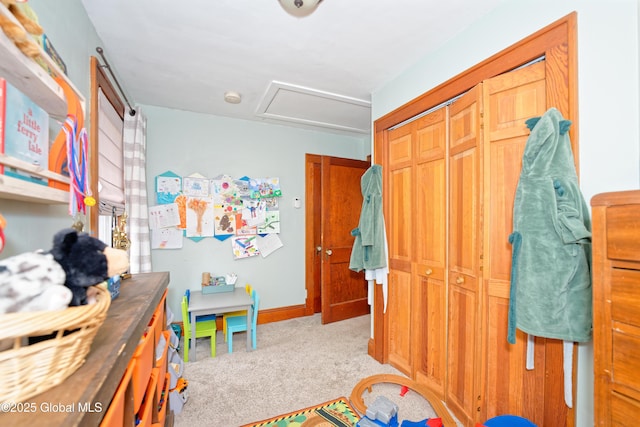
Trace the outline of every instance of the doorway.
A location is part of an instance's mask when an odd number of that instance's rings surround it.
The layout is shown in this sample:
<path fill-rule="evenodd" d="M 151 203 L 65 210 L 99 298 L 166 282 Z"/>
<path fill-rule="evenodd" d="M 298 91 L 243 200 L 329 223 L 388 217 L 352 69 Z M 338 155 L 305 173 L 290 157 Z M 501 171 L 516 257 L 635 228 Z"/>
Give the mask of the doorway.
<path fill-rule="evenodd" d="M 306 232 L 305 247 L 307 299 L 306 304 L 306 315 L 321 313 L 323 324 L 339 321 L 369 313 L 369 306 L 367 300 L 367 286 L 363 272 L 355 273 L 348 268 L 354 239 L 350 231 L 358 226 L 362 202 L 360 182 L 361 177 L 370 166 L 371 162 L 327 156 L 307 154 L 305 159 L 306 193 Z"/>

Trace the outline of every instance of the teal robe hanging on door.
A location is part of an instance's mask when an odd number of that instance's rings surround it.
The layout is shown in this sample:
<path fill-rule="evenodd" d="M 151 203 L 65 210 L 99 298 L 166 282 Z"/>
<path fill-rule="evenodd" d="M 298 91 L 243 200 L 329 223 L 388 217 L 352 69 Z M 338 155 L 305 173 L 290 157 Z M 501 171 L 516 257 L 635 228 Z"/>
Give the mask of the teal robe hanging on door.
<path fill-rule="evenodd" d="M 349 268 L 354 271 L 371 270 L 387 267 L 387 257 L 385 247 L 384 223 L 382 201 L 382 166 L 373 164 L 361 177 L 361 187 L 363 202 L 358 227 L 352 230 L 351 234 L 355 237 L 351 255 Z"/>
<path fill-rule="evenodd" d="M 508 339 L 510 343 L 515 343 L 515 328 L 536 336 L 581 342 L 590 340 L 592 327 L 591 260 L 591 227 L 588 208 L 579 188 L 568 132 L 571 122 L 564 119 L 557 109 L 551 108 L 542 117 L 530 119 L 526 122 L 531 132 L 526 144 L 521 173 L 516 192 L 513 215 L 513 232 L 508 239 L 513 244 Z"/>

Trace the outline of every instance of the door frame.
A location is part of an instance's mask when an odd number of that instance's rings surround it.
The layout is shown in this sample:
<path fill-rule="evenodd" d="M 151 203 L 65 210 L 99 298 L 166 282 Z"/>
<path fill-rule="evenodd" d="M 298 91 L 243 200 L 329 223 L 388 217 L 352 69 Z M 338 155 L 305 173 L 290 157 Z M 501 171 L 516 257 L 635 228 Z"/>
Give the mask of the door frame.
<path fill-rule="evenodd" d="M 307 296 L 305 302 L 305 315 L 312 315 L 316 313 L 323 313 L 323 306 L 321 297 L 322 291 L 322 264 L 321 255 L 316 250 L 316 245 L 322 245 L 322 226 L 321 222 L 322 206 L 322 178 L 323 160 L 329 158 L 344 161 L 360 161 L 360 160 L 327 155 L 307 154 L 305 156 L 305 284 Z M 363 161 L 371 164 L 371 155 Z"/>
<path fill-rule="evenodd" d="M 577 49 L 577 13 L 573 12 L 452 78 L 375 121 L 374 126 L 374 161 L 379 164 L 387 164 L 388 133 L 391 128 L 465 92 L 484 80 L 504 73 L 544 56 L 548 75 L 555 76 L 550 78 L 546 93 L 548 105 L 554 105 L 569 120 L 574 123 L 569 132 L 576 163 L 576 168 L 579 174 L 578 134 Z M 374 336 L 369 342 L 368 349 L 371 356 L 382 363 L 387 363 L 388 357 L 387 339 L 388 331 L 388 316 L 382 312 L 383 300 L 382 292 L 376 287 L 374 298 L 373 328 Z M 383 193 L 388 193 L 388 180 L 383 180 Z M 384 216 L 388 216 L 389 207 L 385 206 Z"/>
<path fill-rule="evenodd" d="M 305 315 L 312 315 L 317 312 L 314 306 L 314 302 L 316 298 L 320 298 L 320 273 L 316 260 L 316 237 L 320 234 L 319 225 L 319 220 L 321 205 L 321 193 L 319 188 L 316 188 L 316 179 L 320 179 L 321 175 L 322 155 L 308 154 L 305 154 L 305 273 L 305 280 L 307 295 L 305 303 Z"/>

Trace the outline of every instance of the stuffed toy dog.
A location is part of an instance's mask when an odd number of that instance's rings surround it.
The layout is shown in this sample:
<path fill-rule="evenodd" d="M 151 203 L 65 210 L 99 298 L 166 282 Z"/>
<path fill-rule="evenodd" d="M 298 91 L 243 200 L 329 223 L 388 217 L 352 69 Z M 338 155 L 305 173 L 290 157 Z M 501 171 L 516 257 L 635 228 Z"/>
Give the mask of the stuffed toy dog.
<path fill-rule="evenodd" d="M 22 26 L 18 25 L 9 18 L 0 13 L 0 26 L 9 39 L 11 39 L 24 54 L 32 58 L 39 56 L 40 52 L 38 45 L 33 39 L 31 35 L 37 36 L 42 35 L 44 31 L 39 24 L 24 13 L 16 0 L 0 0 L 0 1 L 14 16 Z"/>
<path fill-rule="evenodd" d="M 127 252 L 107 246 L 104 242 L 85 233 L 79 232 L 72 228 L 59 231 L 54 237 L 53 248 L 50 252 L 64 270 L 66 275 L 65 285 L 73 292 L 73 298 L 70 304 L 72 306 L 86 304 L 86 288 L 100 283 L 112 276 L 126 272 L 129 266 Z"/>
<path fill-rule="evenodd" d="M 0 261 L 0 313 L 63 309 L 69 306 L 83 305 L 89 303 L 87 290 L 92 286 L 101 283 L 110 277 L 126 272 L 129 265 L 127 252 L 109 247 L 98 239 L 69 227 L 60 231 L 54 236 L 53 247 L 48 253 L 36 252 L 22 254 Z"/>

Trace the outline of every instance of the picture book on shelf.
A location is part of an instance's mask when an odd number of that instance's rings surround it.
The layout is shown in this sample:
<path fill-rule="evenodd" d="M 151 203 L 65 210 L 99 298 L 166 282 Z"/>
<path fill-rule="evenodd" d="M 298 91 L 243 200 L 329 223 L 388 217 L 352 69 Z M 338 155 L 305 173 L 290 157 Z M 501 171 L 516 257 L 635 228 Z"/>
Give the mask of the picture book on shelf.
<path fill-rule="evenodd" d="M 0 151 L 6 155 L 33 165 L 48 169 L 49 141 L 49 115 L 29 98 L 4 79 L 0 77 Z M 40 184 L 47 185 L 47 179 L 32 175 L 25 171 L 21 171 L 12 167 L 0 165 L 0 173 L 9 176 Z"/>

